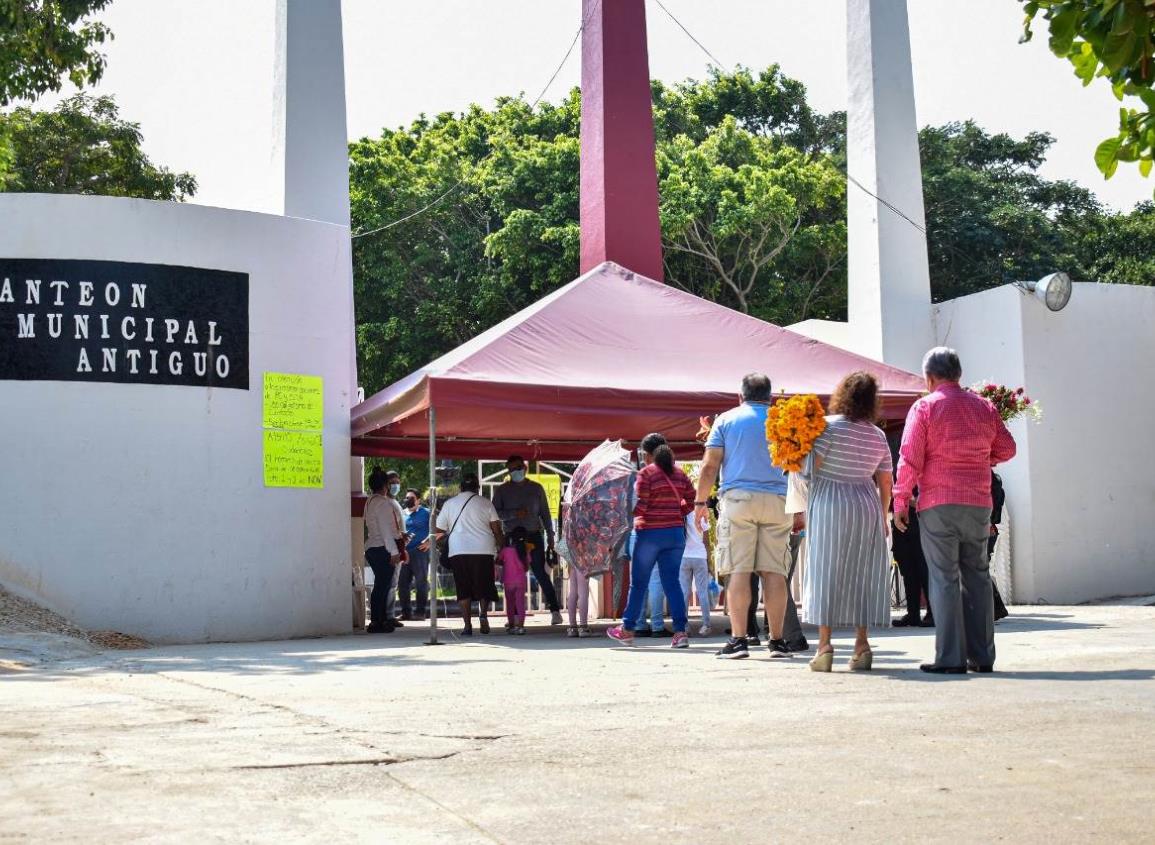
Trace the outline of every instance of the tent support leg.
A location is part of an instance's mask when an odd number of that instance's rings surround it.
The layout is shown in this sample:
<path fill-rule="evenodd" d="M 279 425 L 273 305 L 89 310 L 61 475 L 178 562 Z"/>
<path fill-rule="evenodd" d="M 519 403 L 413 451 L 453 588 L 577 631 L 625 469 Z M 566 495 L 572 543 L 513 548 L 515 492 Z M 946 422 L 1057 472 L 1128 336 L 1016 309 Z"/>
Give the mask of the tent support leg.
<path fill-rule="evenodd" d="M 426 642 L 427 645 L 439 645 L 437 623 L 439 574 L 439 551 L 436 539 L 431 541 L 428 559 L 429 563 L 428 583 L 429 587 L 429 638 Z M 434 409 L 431 405 L 428 412 L 429 424 L 429 473 L 430 495 L 429 507 L 431 515 L 435 514 L 438 506 L 436 468 L 436 417 Z M 430 536 L 435 536 L 435 530 L 430 530 Z"/>

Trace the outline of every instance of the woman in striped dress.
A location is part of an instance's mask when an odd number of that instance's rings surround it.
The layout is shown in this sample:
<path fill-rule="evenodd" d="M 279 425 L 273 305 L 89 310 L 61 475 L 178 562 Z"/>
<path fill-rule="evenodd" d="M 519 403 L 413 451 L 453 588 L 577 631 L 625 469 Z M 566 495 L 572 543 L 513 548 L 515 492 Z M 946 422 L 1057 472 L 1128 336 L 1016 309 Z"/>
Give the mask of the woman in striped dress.
<path fill-rule="evenodd" d="M 819 625 L 819 647 L 810 665 L 814 671 L 832 671 L 831 629 L 836 626 L 855 626 L 856 641 L 849 667 L 852 671 L 870 670 L 873 657 L 867 637 L 868 626 L 885 627 L 889 624 L 889 563 L 886 516 L 891 497 L 893 478 L 892 458 L 885 435 L 874 423 L 878 416 L 878 386 L 873 374 L 859 371 L 846 376 L 831 396 L 827 425 L 807 459 L 805 473 L 810 480 L 807 528 L 808 553 L 805 574 L 804 616 L 808 622 Z"/>

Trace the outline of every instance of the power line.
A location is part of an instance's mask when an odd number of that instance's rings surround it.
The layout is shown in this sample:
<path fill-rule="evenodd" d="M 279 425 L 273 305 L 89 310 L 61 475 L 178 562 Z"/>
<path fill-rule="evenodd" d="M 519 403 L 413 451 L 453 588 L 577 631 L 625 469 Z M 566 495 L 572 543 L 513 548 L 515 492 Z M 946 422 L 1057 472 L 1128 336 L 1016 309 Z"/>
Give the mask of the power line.
<path fill-rule="evenodd" d="M 588 21 L 600 6 L 603 0 L 598 0 L 591 8 L 589 13 L 584 17 L 561 60 L 538 95 L 529 105 L 531 112 L 542 101 L 568 61 L 576 46 Z M 379 233 L 399 225 L 421 215 L 438 205 L 464 185 L 466 177 L 462 177 L 442 194 L 421 208 L 399 219 L 367 231 L 352 234 L 351 238 L 356 239 Z M 492 152 L 481 160 L 483 161 L 491 156 Z"/>
<path fill-rule="evenodd" d="M 872 197 L 897 216 L 907 222 L 925 236 L 927 233 L 925 227 L 919 224 L 894 205 L 871 191 L 863 185 L 854 177 L 847 173 L 845 173 L 846 179 L 865 193 Z"/>
<path fill-rule="evenodd" d="M 859 189 L 876 200 L 893 213 L 926 236 L 926 228 L 919 224 L 893 204 L 871 191 L 849 173 L 845 173 L 847 180 Z M 723 63 L 696 37 L 688 29 L 663 3 L 662 0 L 653 0 L 656 4 L 686 35 L 690 40 L 700 48 L 707 57 L 711 59 L 718 68 L 724 70 L 729 70 L 728 66 Z"/>
<path fill-rule="evenodd" d="M 696 38 L 660 0 L 654 0 L 658 7 L 689 37 L 691 41 L 699 47 L 711 60 L 719 69 L 727 70 L 727 66 L 714 56 L 712 52 L 708 50 L 700 40 Z"/>

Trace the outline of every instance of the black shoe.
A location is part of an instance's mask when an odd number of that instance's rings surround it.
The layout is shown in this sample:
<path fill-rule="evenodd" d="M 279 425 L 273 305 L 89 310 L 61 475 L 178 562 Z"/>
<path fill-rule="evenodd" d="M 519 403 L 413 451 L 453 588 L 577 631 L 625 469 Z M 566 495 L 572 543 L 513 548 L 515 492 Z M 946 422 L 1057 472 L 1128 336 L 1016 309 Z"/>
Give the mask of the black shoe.
<path fill-rule="evenodd" d="M 745 640 L 730 637 L 722 648 L 716 652 L 716 657 L 724 659 L 743 659 L 749 656 L 748 646 Z"/>
<path fill-rule="evenodd" d="M 803 638 L 802 640 L 796 643 L 788 643 L 787 646 L 788 650 L 792 653 L 798 653 L 810 651 L 809 643 Z"/>
<path fill-rule="evenodd" d="M 404 626 L 402 622 L 403 621 L 395 620 L 393 622 L 394 627 L 400 628 Z"/>
<path fill-rule="evenodd" d="M 921 664 L 919 669 L 923 672 L 935 674 L 967 674 L 967 666 L 944 666 L 931 663 L 929 664 Z"/>
<path fill-rule="evenodd" d="M 473 631 L 472 627 L 468 628 L 462 629 L 461 636 L 469 637 L 473 637 Z"/>
<path fill-rule="evenodd" d="M 921 622 L 918 616 L 908 616 L 910 615 L 896 618 L 892 621 L 892 627 L 921 627 Z"/>
<path fill-rule="evenodd" d="M 391 633 L 398 627 L 396 623 L 391 621 L 388 621 L 382 624 L 382 633 Z"/>
<path fill-rule="evenodd" d="M 975 661 L 967 660 L 967 667 L 968 671 L 978 673 L 993 673 L 993 665 L 983 665 L 977 664 Z"/>
<path fill-rule="evenodd" d="M 774 659 L 784 659 L 791 657 L 791 650 L 785 641 L 781 639 L 770 639 L 767 646 L 769 651 L 769 656 Z"/>
<path fill-rule="evenodd" d="M 757 634 L 750 634 L 745 637 L 745 641 L 748 646 L 752 646 L 756 647 L 761 645 L 761 642 Z"/>
<path fill-rule="evenodd" d="M 926 628 L 931 628 L 935 627 L 935 622 L 933 616 L 927 615 L 920 624 L 921 627 Z"/>
<path fill-rule="evenodd" d="M 372 624 L 367 627 L 366 632 L 370 634 L 382 633 L 386 632 L 385 627 L 380 625 L 372 625 Z"/>
<path fill-rule="evenodd" d="M 668 638 L 673 636 L 673 632 L 664 629 L 656 631 L 651 631 L 651 636 L 655 638 Z"/>
<path fill-rule="evenodd" d="M 644 628 L 642 629 L 637 629 L 633 631 L 634 637 L 651 637 L 653 632 L 648 628 Z"/>

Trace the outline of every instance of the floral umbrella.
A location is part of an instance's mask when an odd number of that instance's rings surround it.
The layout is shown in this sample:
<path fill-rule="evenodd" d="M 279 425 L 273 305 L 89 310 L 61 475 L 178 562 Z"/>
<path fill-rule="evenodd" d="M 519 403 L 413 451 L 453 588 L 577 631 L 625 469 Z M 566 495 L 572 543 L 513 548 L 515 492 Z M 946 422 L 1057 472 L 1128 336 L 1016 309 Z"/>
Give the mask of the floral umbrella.
<path fill-rule="evenodd" d="M 636 471 L 630 459 L 630 453 L 617 441 L 607 440 L 587 454 L 574 472 L 564 497 L 561 552 L 571 564 L 588 577 L 609 571 L 631 531 Z"/>

